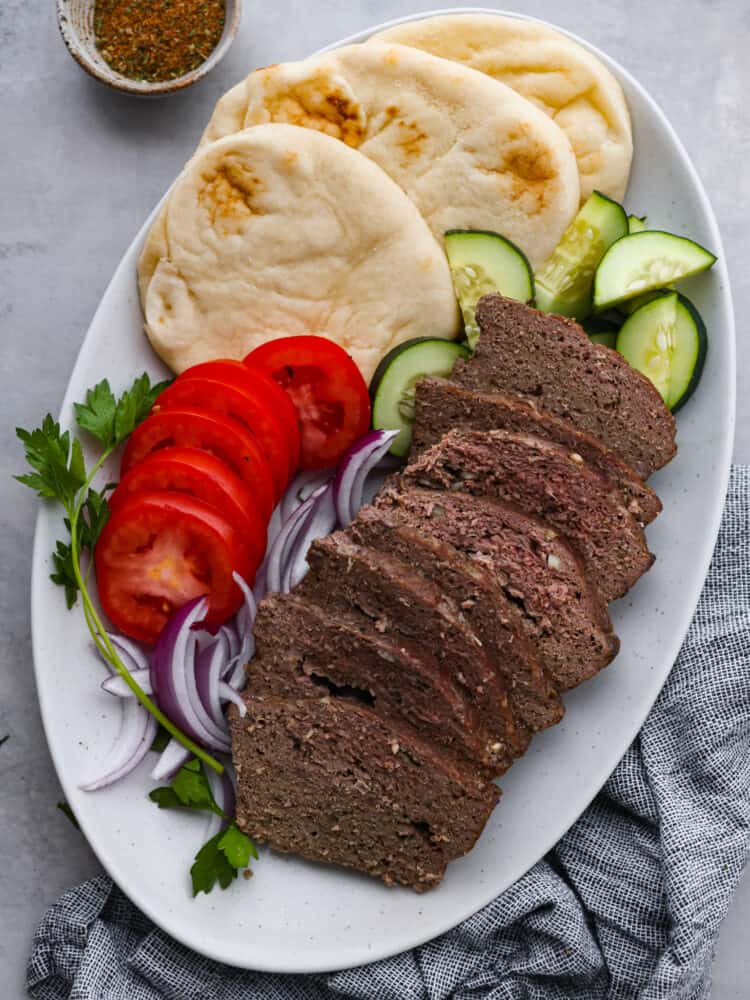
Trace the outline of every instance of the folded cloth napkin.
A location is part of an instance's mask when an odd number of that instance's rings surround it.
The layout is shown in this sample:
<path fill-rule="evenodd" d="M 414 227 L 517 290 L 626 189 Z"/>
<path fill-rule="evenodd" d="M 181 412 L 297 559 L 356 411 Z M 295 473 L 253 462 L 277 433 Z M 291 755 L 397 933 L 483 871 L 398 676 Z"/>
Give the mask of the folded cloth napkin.
<path fill-rule="evenodd" d="M 38 930 L 28 968 L 28 991 L 37 1000 L 288 1000 L 299 998 L 383 1000 L 490 1000 L 695 1000 L 709 996 L 711 959 L 718 929 L 742 870 L 748 851 L 750 816 L 750 467 L 734 468 L 722 528 L 704 591 L 683 647 L 668 680 L 645 725 L 596 800 L 549 855 L 495 901 L 454 930 L 412 952 L 350 971 L 314 976 L 283 976 L 240 971 L 199 957 L 158 930 L 103 876 L 66 893 L 45 915 Z"/>

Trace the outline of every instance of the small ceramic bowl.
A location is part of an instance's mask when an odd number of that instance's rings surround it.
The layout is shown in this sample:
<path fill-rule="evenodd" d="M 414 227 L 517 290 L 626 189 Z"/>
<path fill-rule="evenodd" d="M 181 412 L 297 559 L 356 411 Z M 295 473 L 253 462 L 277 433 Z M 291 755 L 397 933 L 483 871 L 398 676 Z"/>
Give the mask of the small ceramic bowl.
<path fill-rule="evenodd" d="M 95 0 L 57 0 L 57 11 L 59 27 L 68 50 L 82 69 L 105 85 L 129 94 L 141 96 L 153 96 L 166 95 L 178 92 L 203 78 L 219 63 L 231 46 L 237 33 L 241 17 L 242 0 L 225 0 L 225 24 L 221 39 L 205 61 L 185 75 L 169 80 L 154 82 L 133 80 L 114 71 L 100 54 L 95 44 L 94 18 Z"/>

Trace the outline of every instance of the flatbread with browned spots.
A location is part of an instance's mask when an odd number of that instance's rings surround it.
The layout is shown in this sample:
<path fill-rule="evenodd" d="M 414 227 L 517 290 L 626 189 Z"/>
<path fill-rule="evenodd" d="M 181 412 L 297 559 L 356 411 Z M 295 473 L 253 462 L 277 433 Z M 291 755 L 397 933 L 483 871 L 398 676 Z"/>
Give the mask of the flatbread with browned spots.
<path fill-rule="evenodd" d="M 331 338 L 349 352 L 368 381 L 383 355 L 403 341 L 422 336 L 453 338 L 460 333 L 460 320 L 446 257 L 410 199 L 378 166 L 344 144 L 313 130 L 281 124 L 267 124 L 236 133 L 201 148 L 178 178 L 146 242 L 138 267 L 148 336 L 158 355 L 177 373 L 199 362 L 219 358 L 241 359 L 262 342 L 282 336 L 316 334 Z"/>
<path fill-rule="evenodd" d="M 203 138 L 208 142 L 239 127 L 243 104 L 245 109 L 241 124 L 246 127 L 269 122 L 284 122 L 323 132 L 354 148 L 382 167 L 410 197 L 438 239 L 450 228 L 492 229 L 517 242 L 535 266 L 549 256 L 578 208 L 580 191 L 576 161 L 566 135 L 545 113 L 504 84 L 463 66 L 402 45 L 351 45 L 296 63 L 286 63 L 257 70 L 220 101 Z"/>
<path fill-rule="evenodd" d="M 595 189 L 619 201 L 624 196 L 628 181 L 633 149 L 629 111 L 619 82 L 601 60 L 568 36 L 540 22 L 494 14 L 466 13 L 425 18 L 398 24 L 374 36 L 369 44 L 399 43 L 411 46 L 434 55 L 459 62 L 511 87 L 549 115 L 568 136 L 577 159 L 583 202 Z"/>

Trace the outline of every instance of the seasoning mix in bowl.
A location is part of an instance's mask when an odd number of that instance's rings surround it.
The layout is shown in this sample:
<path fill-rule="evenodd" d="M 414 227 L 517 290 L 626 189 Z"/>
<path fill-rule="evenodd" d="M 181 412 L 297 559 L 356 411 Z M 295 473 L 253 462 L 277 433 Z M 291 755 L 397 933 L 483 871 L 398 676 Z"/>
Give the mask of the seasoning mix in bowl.
<path fill-rule="evenodd" d="M 159 82 L 181 77 L 200 66 L 208 57 L 221 39 L 225 22 L 225 0 L 96 0 L 94 12 L 96 46 L 106 62 L 118 73 L 132 79 Z"/>
<path fill-rule="evenodd" d="M 230 46 L 236 34 L 241 14 L 241 0 L 57 0 L 59 24 L 68 49 L 84 70 L 109 86 L 134 94 L 166 94 L 182 89 L 200 79 L 218 63 Z"/>

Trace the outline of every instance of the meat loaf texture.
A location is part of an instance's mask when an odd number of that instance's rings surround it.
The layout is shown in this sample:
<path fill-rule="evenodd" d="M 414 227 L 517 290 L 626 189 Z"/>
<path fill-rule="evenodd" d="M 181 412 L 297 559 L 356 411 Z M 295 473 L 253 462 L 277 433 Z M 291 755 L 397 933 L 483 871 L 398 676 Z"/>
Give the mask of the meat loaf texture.
<path fill-rule="evenodd" d="M 606 602 L 622 596 L 652 564 L 653 558 L 647 547 L 642 527 L 623 505 L 622 497 L 612 484 L 588 465 L 580 455 L 539 437 L 505 431 L 450 431 L 402 472 L 404 485 L 421 486 L 488 496 L 517 506 L 536 515 L 561 532 L 582 556 L 588 572 Z"/>
<path fill-rule="evenodd" d="M 476 711 L 458 684 L 442 669 L 426 643 L 416 644 L 392 634 L 381 634 L 367 617 L 356 612 L 329 612 L 297 594 L 269 594 L 259 605 L 255 626 L 256 655 L 248 666 L 248 686 L 254 697 L 295 698 L 321 697 L 325 693 L 367 704 L 384 719 L 401 719 L 411 724 L 418 733 L 471 760 L 481 760 L 484 750 L 482 727 Z"/>
<path fill-rule="evenodd" d="M 559 533 L 538 519 L 506 504 L 460 492 L 446 493 L 417 488 L 407 489 L 394 478 L 378 495 L 374 504 L 424 525 L 424 532 L 454 545 L 495 575 L 510 601 L 517 606 L 525 632 L 541 653 L 543 665 L 561 691 L 574 687 L 607 665 L 617 654 L 620 642 L 613 633 L 605 604 L 587 576 L 579 558 Z"/>
<path fill-rule="evenodd" d="M 521 750 L 521 738 L 516 729 L 506 690 L 496 669 L 453 601 L 439 588 L 399 560 L 354 544 L 342 531 L 314 542 L 308 555 L 310 571 L 296 591 L 333 613 L 354 608 L 372 620 L 380 631 L 429 645 L 447 675 L 459 683 L 475 706 L 486 735 L 484 753 L 480 763 L 501 775 Z"/>
<path fill-rule="evenodd" d="M 532 733 L 560 721 L 563 713 L 562 703 L 556 690 L 544 672 L 537 653 L 524 633 L 518 610 L 492 576 L 452 545 L 429 534 L 422 522 L 406 523 L 404 517 L 386 509 L 365 506 L 347 531 L 357 543 L 396 557 L 439 585 L 457 604 L 469 625 L 504 678 L 515 720 L 524 735 L 524 749 Z"/>
<path fill-rule="evenodd" d="M 230 713 L 234 764 L 237 772 L 237 820 L 239 827 L 259 842 L 267 842 L 273 849 L 364 871 L 390 885 L 398 883 L 423 892 L 439 883 L 449 862 L 467 853 L 476 842 L 498 798 L 499 789 L 428 742 L 419 738 L 408 726 L 386 721 L 364 706 L 338 699 L 255 700 L 250 696 L 244 720 L 234 710 Z"/>
<path fill-rule="evenodd" d="M 441 378 L 427 377 L 416 384 L 416 412 L 410 456 L 412 460 L 440 440 L 443 435 L 452 429 L 471 429 L 483 431 L 498 429 L 534 435 L 557 443 L 572 453 L 580 455 L 589 466 L 612 481 L 622 492 L 627 509 L 642 523 L 651 523 L 661 510 L 661 503 L 655 492 L 646 485 L 636 472 L 615 453 L 590 434 L 577 428 L 568 421 L 539 410 L 531 403 L 518 396 L 500 392 L 487 393 L 469 389 Z"/>
<path fill-rule="evenodd" d="M 471 359 L 457 361 L 451 379 L 464 387 L 479 391 L 515 393 L 530 400 L 540 409 L 567 420 L 597 438 L 615 452 L 645 480 L 652 472 L 666 464 L 676 453 L 674 418 L 649 380 L 633 368 L 615 351 L 591 341 L 575 321 L 538 311 L 522 303 L 493 294 L 481 298 L 476 313 L 481 336 Z"/>

